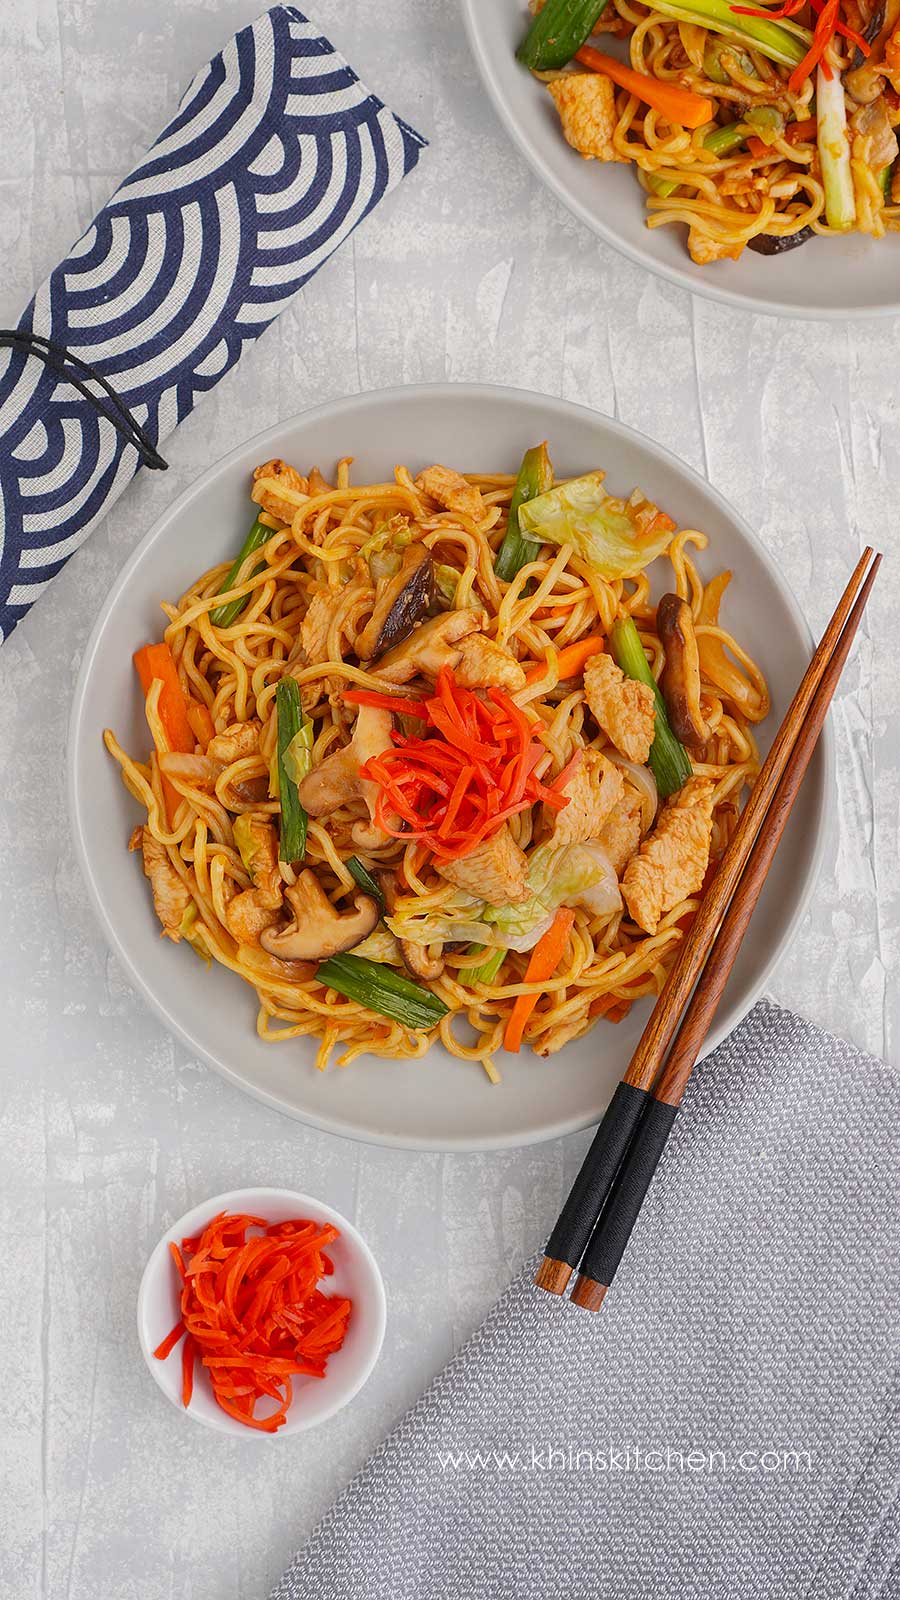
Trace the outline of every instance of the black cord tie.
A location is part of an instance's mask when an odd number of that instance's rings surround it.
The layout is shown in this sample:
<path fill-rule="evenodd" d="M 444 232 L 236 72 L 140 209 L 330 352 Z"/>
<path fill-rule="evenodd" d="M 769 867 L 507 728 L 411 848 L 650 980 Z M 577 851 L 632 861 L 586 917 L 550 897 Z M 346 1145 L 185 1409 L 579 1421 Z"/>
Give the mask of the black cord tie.
<path fill-rule="evenodd" d="M 113 425 L 125 441 L 137 450 L 144 465 L 153 470 L 168 470 L 168 464 L 159 452 L 155 444 L 105 377 L 89 364 L 73 354 L 62 345 L 34 331 L 0 329 L 0 348 L 9 348 L 38 358 L 61 379 L 68 383 L 93 405 L 98 414 Z M 91 380 L 100 386 L 111 403 L 111 411 L 87 385 Z"/>

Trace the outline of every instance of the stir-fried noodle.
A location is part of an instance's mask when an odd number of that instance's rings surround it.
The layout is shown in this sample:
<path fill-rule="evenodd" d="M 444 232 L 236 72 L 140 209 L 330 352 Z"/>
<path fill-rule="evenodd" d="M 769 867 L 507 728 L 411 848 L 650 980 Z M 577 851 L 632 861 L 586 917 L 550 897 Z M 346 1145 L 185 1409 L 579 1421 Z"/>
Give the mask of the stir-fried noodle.
<path fill-rule="evenodd" d="M 646 765 L 626 759 L 590 710 L 582 673 L 558 682 L 559 653 L 583 639 L 609 635 L 617 618 L 632 617 L 656 676 L 665 664 L 647 572 L 608 581 L 571 543 L 546 544 L 506 583 L 494 571 L 516 479 L 507 473 L 470 473 L 467 509 L 444 504 L 399 466 L 391 482 L 354 485 L 345 458 L 330 485 L 314 470 L 307 479 L 277 461 L 257 470 L 253 493 L 270 536 L 222 598 L 230 563 L 224 561 L 196 580 L 176 604 L 165 604 L 165 637 L 198 737 L 193 749 L 174 751 L 160 705 L 165 685 L 153 677 L 145 700 L 155 750 L 143 759 L 126 754 L 110 731 L 104 737 L 128 788 L 147 816 L 135 833 L 165 932 L 239 975 L 257 992 L 259 1037 L 275 1042 L 310 1036 L 318 1040 L 317 1066 L 324 1067 L 339 1043 L 342 1064 L 364 1053 L 391 1058 L 421 1057 L 437 1037 L 459 1059 L 482 1063 L 491 1077 L 517 995 L 538 994 L 524 1037 L 539 1055 L 552 1054 L 608 1014 L 616 1021 L 638 996 L 657 993 L 697 902 L 698 888 L 664 909 L 653 932 L 636 924 L 612 881 L 613 911 L 576 903 L 570 937 L 553 975 L 528 987 L 529 942 L 503 950 L 491 981 L 471 977 L 485 959 L 470 926 L 486 928 L 484 905 L 445 877 L 428 843 L 380 831 L 386 806 L 374 811 L 360 782 L 343 791 L 325 814 L 309 815 L 303 864 L 277 861 L 276 687 L 288 675 L 299 685 L 311 773 L 351 741 L 360 706 L 343 698 L 354 690 L 414 700 L 436 692 L 427 673 L 384 675 L 361 647 L 363 632 L 404 551 L 421 543 L 436 575 L 428 614 L 465 614 L 465 624 L 513 660 L 505 693 L 527 720 L 535 785 L 547 787 L 595 751 L 618 799 L 601 838 L 619 880 L 659 826 L 655 785 Z M 704 584 L 693 556 L 708 546 L 705 533 L 685 528 L 667 537 L 668 551 L 653 570 L 654 589 L 668 588 L 689 605 L 698 652 L 706 746 L 692 753 L 693 779 L 708 780 L 710 826 L 699 875 L 721 852 L 735 825 L 742 793 L 759 768 L 752 729 L 770 705 L 764 675 L 718 619 L 728 573 Z M 337 911 L 351 910 L 360 885 L 346 863 L 353 857 L 376 881 L 393 884 L 387 916 L 360 951 L 399 973 L 409 965 L 400 956 L 419 940 L 413 974 L 433 970 L 426 987 L 448 1010 L 431 1028 L 412 1028 L 322 984 L 314 961 L 275 955 L 260 940 L 290 921 L 289 890 L 308 868 Z M 529 864 L 567 813 L 539 803 L 522 807 L 502 825 Z M 232 600 L 245 601 L 235 621 L 217 626 L 210 615 Z M 392 718 L 393 744 L 423 731 L 401 715 Z M 665 53 L 667 28 L 645 27 L 645 49 Z M 631 845 L 613 844 L 608 829 L 619 821 L 632 826 Z M 261 855 L 248 856 L 245 818 L 255 823 Z M 474 689 L 501 727 L 489 687 Z M 205 974 L 198 961 L 196 985 L 200 1005 Z"/>

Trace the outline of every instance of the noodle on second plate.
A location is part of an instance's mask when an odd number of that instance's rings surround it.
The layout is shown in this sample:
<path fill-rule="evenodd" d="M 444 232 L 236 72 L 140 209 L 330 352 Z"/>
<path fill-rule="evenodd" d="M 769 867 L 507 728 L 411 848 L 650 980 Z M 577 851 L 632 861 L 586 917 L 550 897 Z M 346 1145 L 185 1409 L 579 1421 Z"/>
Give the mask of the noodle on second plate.
<path fill-rule="evenodd" d="M 518 54 L 550 91 L 565 140 L 587 161 L 633 164 L 646 200 L 648 228 L 685 224 L 688 255 L 700 266 L 740 259 L 746 248 L 765 256 L 778 256 L 815 238 L 860 233 L 878 240 L 900 228 L 900 0 L 835 0 L 826 6 L 815 0 L 653 0 L 616 0 L 577 11 L 562 0 L 548 0 L 546 5 L 532 3 L 529 27 Z M 610 36 L 620 42 L 624 60 L 608 51 Z M 614 191 L 607 195 L 611 210 L 622 204 Z"/>
<path fill-rule="evenodd" d="M 517 996 L 532 995 L 523 1038 L 542 1057 L 554 1053 L 605 1017 L 617 1022 L 638 997 L 657 994 L 698 901 L 700 886 L 664 908 L 652 933 L 636 923 L 612 880 L 613 910 L 574 897 L 574 919 L 555 972 L 538 983 L 525 979 L 534 946 L 495 950 L 496 973 L 472 979 L 497 933 L 478 921 L 494 913 L 441 874 L 442 862 L 423 837 L 405 838 L 406 823 L 384 832 L 385 796 L 374 783 L 351 785 L 324 814 L 309 814 L 303 862 L 275 858 L 279 824 L 277 685 L 288 676 L 296 681 L 306 729 L 306 769 L 313 775 L 350 741 L 366 695 L 405 699 L 436 692 L 427 674 L 403 678 L 363 647 L 365 626 L 411 545 L 423 545 L 434 581 L 427 616 L 451 613 L 503 662 L 508 689 L 475 689 L 500 732 L 527 718 L 535 792 L 566 802 L 553 782 L 589 759 L 614 782 L 623 817 L 639 818 L 631 853 L 643 855 L 661 827 L 652 774 L 617 750 L 590 710 L 582 670 L 559 682 L 567 648 L 596 637 L 598 652 L 618 620 L 632 618 L 656 678 L 666 663 L 646 569 L 629 578 L 605 578 L 571 542 L 534 544 L 510 582 L 496 573 L 516 477 L 432 468 L 462 489 L 443 493 L 443 481 L 397 468 L 392 482 L 354 485 L 344 458 L 331 485 L 314 468 L 307 476 L 277 460 L 256 469 L 253 491 L 265 542 L 234 571 L 225 561 L 198 578 L 176 604 L 165 604 L 165 637 L 197 743 L 175 751 L 162 706 L 167 686 L 154 675 L 146 686 L 146 712 L 155 748 L 145 760 L 127 754 L 110 730 L 103 736 L 145 818 L 134 834 L 165 932 L 237 974 L 256 991 L 258 1036 L 273 1043 L 311 1035 L 318 1040 L 316 1065 L 324 1069 L 338 1045 L 341 1065 L 364 1053 L 390 1058 L 420 1057 L 438 1037 L 454 1057 L 480 1063 L 493 1080 Z M 762 672 L 718 620 L 729 573 L 704 584 L 693 555 L 708 545 L 703 531 L 670 532 L 653 576 L 685 603 L 696 641 L 706 745 L 690 754 L 691 783 L 709 797 L 710 824 L 700 874 L 722 853 L 759 764 L 752 726 L 766 716 L 770 700 Z M 345 913 L 360 893 L 350 858 L 378 884 L 393 884 L 386 919 L 358 951 L 403 974 L 411 947 L 398 933 L 431 923 L 445 933 L 416 946 L 413 973 L 428 972 L 427 989 L 447 1010 L 431 1027 L 411 1027 L 325 985 L 309 960 L 284 959 L 264 947 L 290 914 L 285 900 L 310 868 L 332 908 Z M 502 825 L 529 867 L 567 812 L 525 802 Z M 392 744 L 412 747 L 423 726 L 400 713 L 392 718 Z M 265 856 L 249 859 L 245 847 L 251 823 Z M 197 1005 L 203 1005 L 204 970 L 197 962 Z"/>

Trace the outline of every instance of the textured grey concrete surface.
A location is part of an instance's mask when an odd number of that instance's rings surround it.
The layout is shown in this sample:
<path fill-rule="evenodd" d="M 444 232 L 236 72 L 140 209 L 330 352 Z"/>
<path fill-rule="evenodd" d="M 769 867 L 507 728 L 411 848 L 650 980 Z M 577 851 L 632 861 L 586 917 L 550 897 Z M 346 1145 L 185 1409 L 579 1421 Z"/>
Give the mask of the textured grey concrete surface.
<path fill-rule="evenodd" d="M 500 381 L 571 397 L 638 427 L 705 473 L 756 526 L 819 629 L 861 545 L 871 539 L 896 554 L 899 463 L 896 324 L 804 325 L 737 314 L 666 286 L 604 248 L 543 191 L 505 137 L 479 88 L 452 0 L 317 0 L 315 15 L 368 81 L 433 141 L 416 174 L 376 213 L 170 441 L 167 477 L 142 475 L 0 653 L 0 1070 L 0 1197 L 4 1270 L 0 1594 L 13 1600 L 256 1600 L 357 1465 L 486 1309 L 523 1257 L 542 1240 L 586 1143 L 583 1137 L 524 1151 L 464 1158 L 403 1154 L 348 1144 L 287 1121 L 240 1095 L 177 1046 L 126 983 L 95 925 L 71 851 L 64 796 L 64 745 L 73 674 L 102 597 L 129 552 L 177 491 L 246 435 L 314 403 L 377 385 L 444 379 Z M 360 1222 L 385 1271 L 391 1317 L 384 1357 L 362 1397 L 323 1431 L 287 1441 L 230 1441 L 191 1425 L 163 1402 L 138 1354 L 133 1310 L 142 1264 L 164 1225 L 206 1194 L 256 1181 L 314 1190 Z M 162 125 L 194 69 L 261 8 L 250 0 L 1 0 L 0 59 L 7 91 L 0 106 L 0 324 L 13 323 L 29 295 Z M 870 1050 L 898 1059 L 898 859 L 897 576 L 888 567 L 836 706 L 839 828 L 812 911 L 772 987 L 775 998 Z"/>

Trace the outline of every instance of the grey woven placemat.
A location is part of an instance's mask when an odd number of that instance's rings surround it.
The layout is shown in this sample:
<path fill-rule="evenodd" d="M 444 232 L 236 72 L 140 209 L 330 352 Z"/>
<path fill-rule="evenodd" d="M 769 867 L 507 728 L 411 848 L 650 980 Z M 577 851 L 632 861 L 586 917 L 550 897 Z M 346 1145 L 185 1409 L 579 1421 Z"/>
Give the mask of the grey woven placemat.
<path fill-rule="evenodd" d="M 342 1494 L 273 1591 L 274 1600 L 496 1600 L 539 1600 L 560 1594 L 608 1600 L 868 1600 L 900 1596 L 900 1080 L 889 1067 L 764 1002 L 698 1070 L 608 1302 L 597 1318 L 534 1290 L 529 1263 L 471 1339 Z"/>

